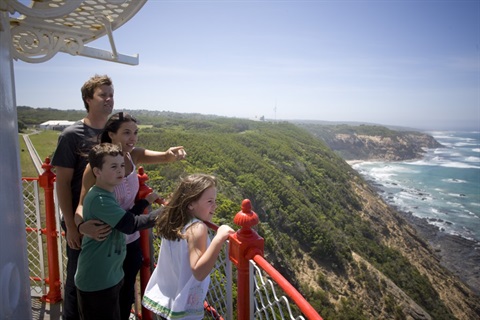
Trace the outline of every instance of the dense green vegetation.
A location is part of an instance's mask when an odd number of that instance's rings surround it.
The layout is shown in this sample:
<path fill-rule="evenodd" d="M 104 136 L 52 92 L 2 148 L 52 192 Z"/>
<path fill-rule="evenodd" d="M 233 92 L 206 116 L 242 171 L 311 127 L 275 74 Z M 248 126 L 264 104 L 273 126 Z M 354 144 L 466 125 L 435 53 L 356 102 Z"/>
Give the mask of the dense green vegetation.
<path fill-rule="evenodd" d="M 360 218 L 361 202 L 351 185 L 352 180 L 361 182 L 362 178 L 320 140 L 315 138 L 307 131 L 287 122 L 276 123 L 258 122 L 240 119 L 161 113 L 145 115 L 138 111 L 138 116 L 142 124 L 150 124 L 152 128 L 142 128 L 139 138 L 139 145 L 153 150 L 166 150 L 169 146 L 183 145 L 188 153 L 187 160 L 167 165 L 145 165 L 149 179 L 148 184 L 160 193 L 167 195 L 172 189 L 179 176 L 187 173 L 204 172 L 216 175 L 221 183 L 218 198 L 218 207 L 215 220 L 218 224 L 227 223 L 233 226 L 233 217 L 240 209 L 240 202 L 246 198 L 250 199 L 254 210 L 259 216 L 261 223 L 257 228 L 259 233 L 265 240 L 265 249 L 271 263 L 300 290 L 325 319 L 366 319 L 365 308 L 352 297 L 344 297 L 340 306 L 335 307 L 329 301 L 331 287 L 320 274 L 317 282 L 323 290 L 315 290 L 299 282 L 294 275 L 293 259 L 302 259 L 302 250 L 322 265 L 339 274 L 344 273 L 347 267 L 352 265 L 352 251 L 357 252 L 391 279 L 435 319 L 452 319 L 452 315 L 441 301 L 426 277 L 421 275 L 400 253 L 382 244 L 380 237 L 368 222 Z M 383 287 L 358 269 L 357 279 L 373 292 Z M 387 299 L 393 314 L 399 312 L 393 301 Z M 56 120 L 61 116 L 55 112 Z"/>
<path fill-rule="evenodd" d="M 86 115 L 84 110 L 60 110 L 48 108 L 33 108 L 25 106 L 17 106 L 17 115 L 19 126 L 19 128 L 25 129 L 25 126 L 32 127 L 40 124 L 47 121 L 52 120 L 63 120 L 74 121 L 82 118 Z"/>

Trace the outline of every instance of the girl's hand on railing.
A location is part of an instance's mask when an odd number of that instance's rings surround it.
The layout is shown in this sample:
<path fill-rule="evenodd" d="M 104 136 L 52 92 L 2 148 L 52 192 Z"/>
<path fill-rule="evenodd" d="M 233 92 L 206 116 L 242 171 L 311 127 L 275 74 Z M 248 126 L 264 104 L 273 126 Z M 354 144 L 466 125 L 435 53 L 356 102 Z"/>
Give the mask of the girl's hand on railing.
<path fill-rule="evenodd" d="M 221 241 L 222 239 L 222 242 L 226 241 L 231 234 L 235 233 L 235 232 L 230 226 L 226 225 L 221 225 L 218 229 L 216 235 L 217 238 L 218 236 Z"/>
<path fill-rule="evenodd" d="M 160 197 L 156 192 L 152 192 L 148 194 L 148 195 L 144 198 L 151 204 L 157 201 Z"/>
<path fill-rule="evenodd" d="M 149 194 L 144 198 L 151 204 L 156 203 L 160 205 L 164 205 L 165 203 L 165 199 L 157 194 L 158 193 L 153 192 Z"/>

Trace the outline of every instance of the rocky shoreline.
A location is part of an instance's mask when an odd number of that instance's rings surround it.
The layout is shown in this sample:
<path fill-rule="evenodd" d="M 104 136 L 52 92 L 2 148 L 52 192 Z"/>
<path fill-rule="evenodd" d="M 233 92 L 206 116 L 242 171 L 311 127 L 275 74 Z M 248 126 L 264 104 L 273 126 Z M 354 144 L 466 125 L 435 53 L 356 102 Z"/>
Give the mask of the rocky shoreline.
<path fill-rule="evenodd" d="M 455 275 L 473 291 L 476 295 L 480 297 L 480 242 L 467 239 L 463 237 L 449 234 L 439 229 L 438 227 L 431 224 L 424 218 L 415 217 L 411 212 L 406 212 L 401 210 L 397 207 L 387 204 L 391 207 L 403 217 L 416 230 L 419 235 L 427 241 L 432 248 L 435 255 L 441 264 L 444 267 Z M 377 186 L 375 182 L 367 179 L 370 186 L 380 195 L 384 192 Z M 357 163 L 363 162 L 367 160 L 348 160 L 347 163 L 351 166 Z"/>
<path fill-rule="evenodd" d="M 430 245 L 434 251 L 435 256 L 437 257 L 442 265 L 455 275 L 470 288 L 478 296 L 480 296 L 480 242 L 467 239 L 459 236 L 448 234 L 437 227 L 428 223 L 426 219 L 415 217 L 412 213 L 400 211 L 395 208 L 415 229 Z"/>

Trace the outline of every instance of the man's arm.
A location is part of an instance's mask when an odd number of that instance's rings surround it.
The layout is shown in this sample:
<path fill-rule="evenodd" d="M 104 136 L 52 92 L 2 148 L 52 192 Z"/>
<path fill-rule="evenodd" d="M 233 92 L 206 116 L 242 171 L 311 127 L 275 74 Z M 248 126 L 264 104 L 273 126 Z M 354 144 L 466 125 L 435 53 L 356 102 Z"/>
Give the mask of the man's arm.
<path fill-rule="evenodd" d="M 82 235 L 86 235 L 95 240 L 100 241 L 105 240 L 107 236 L 111 233 L 111 227 L 107 224 L 102 221 L 94 219 L 86 221 L 83 220 L 83 202 L 86 195 L 89 189 L 94 185 L 96 180 L 94 175 L 89 164 L 88 164 L 85 169 L 82 180 L 82 186 L 79 203 L 75 212 L 74 217 L 75 222 L 77 229 Z"/>
<path fill-rule="evenodd" d="M 72 209 L 72 203 L 71 184 L 74 172 L 74 168 L 69 168 L 57 166 L 56 169 L 56 181 L 57 195 L 61 211 L 62 211 L 67 230 L 67 242 L 70 248 L 79 250 L 81 247 L 81 235 L 78 233 L 74 219 L 74 213 Z"/>

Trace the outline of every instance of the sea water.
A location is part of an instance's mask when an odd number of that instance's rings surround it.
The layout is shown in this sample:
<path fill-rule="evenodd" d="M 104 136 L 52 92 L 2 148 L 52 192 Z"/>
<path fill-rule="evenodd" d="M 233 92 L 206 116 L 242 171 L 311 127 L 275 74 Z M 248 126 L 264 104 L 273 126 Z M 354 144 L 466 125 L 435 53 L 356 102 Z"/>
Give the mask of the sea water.
<path fill-rule="evenodd" d="M 378 188 L 386 202 L 402 211 L 409 212 L 418 217 L 423 218 L 444 232 L 461 236 L 470 240 L 480 241 L 480 132 L 437 132 L 427 132 L 434 137 L 443 147 L 432 149 L 427 149 L 424 157 L 419 160 L 399 162 L 360 162 L 351 166 Z"/>

